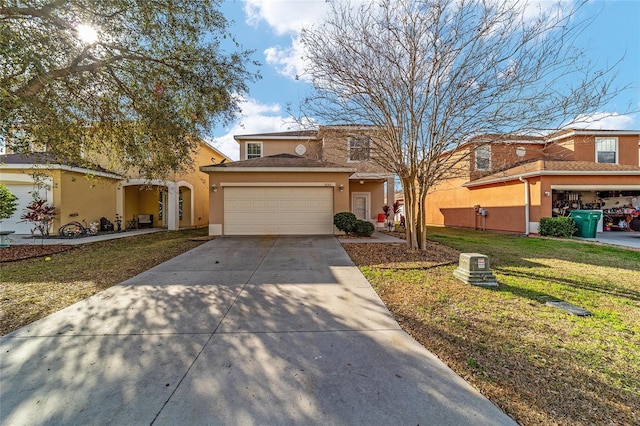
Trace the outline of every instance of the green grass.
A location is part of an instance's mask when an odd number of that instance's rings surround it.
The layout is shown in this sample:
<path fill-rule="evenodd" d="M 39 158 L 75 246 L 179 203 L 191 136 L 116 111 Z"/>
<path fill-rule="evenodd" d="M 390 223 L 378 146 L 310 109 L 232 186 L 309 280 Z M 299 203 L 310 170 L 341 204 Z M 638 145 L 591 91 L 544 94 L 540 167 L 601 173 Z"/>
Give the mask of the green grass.
<path fill-rule="evenodd" d="M 206 228 L 175 231 L 166 231 L 80 245 L 68 251 L 50 255 L 50 262 L 41 257 L 2 264 L 0 274 L 0 334 L 3 335 L 123 281 L 173 257 L 199 245 L 203 241 L 190 241 L 193 238 L 206 236 Z"/>
<path fill-rule="evenodd" d="M 640 401 L 640 251 L 579 242 L 517 236 L 450 228 L 429 228 L 428 239 L 464 252 L 478 252 L 489 256 L 492 271 L 501 285 L 497 288 L 472 287 L 452 277 L 456 264 L 427 270 L 381 269 L 371 265 L 361 268 L 403 327 L 522 424 L 638 424 Z M 592 311 L 592 316 L 578 317 L 543 303 L 557 298 Z"/>

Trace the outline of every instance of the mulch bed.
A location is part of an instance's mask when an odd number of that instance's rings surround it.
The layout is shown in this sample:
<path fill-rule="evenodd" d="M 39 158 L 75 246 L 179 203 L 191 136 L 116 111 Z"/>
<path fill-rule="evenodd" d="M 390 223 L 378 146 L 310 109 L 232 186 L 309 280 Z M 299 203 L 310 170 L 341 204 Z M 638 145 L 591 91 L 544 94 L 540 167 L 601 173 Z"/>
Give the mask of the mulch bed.
<path fill-rule="evenodd" d="M 74 248 L 74 246 L 68 245 L 12 245 L 9 247 L 0 248 L 0 263 L 17 261 L 31 258 L 42 257 L 70 250 Z"/>
<path fill-rule="evenodd" d="M 382 245 L 378 244 L 344 243 L 342 244 L 345 249 L 355 264 L 359 266 L 374 266 L 378 268 L 401 269 L 425 269 L 458 262 L 459 256 L 459 252 L 455 250 L 437 243 L 428 241 L 426 250 L 411 250 L 406 243 L 387 243 Z"/>

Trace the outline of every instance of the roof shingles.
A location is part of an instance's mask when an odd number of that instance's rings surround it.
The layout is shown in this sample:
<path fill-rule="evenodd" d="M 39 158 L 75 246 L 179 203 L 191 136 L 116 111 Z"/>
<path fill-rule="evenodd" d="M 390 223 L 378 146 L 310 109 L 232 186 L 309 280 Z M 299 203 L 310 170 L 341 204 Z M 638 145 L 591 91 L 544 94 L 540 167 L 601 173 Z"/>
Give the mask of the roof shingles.
<path fill-rule="evenodd" d="M 232 162 L 227 162 L 206 167 L 217 168 L 327 168 L 336 169 L 338 168 L 348 170 L 343 166 L 333 163 L 321 161 L 305 157 L 289 154 L 279 154 L 275 155 L 267 156 L 262 157 Z"/>
<path fill-rule="evenodd" d="M 552 174 L 561 175 L 564 171 L 568 174 L 574 174 L 583 172 L 585 174 L 607 174 L 611 173 L 622 174 L 627 173 L 635 175 L 640 173 L 640 167 L 636 166 L 592 162 L 586 161 L 557 161 L 538 160 L 520 165 L 507 170 L 489 175 L 465 184 L 465 186 L 476 186 L 501 181 L 507 181 L 517 179 L 522 176 L 531 176 L 547 174 Z"/>

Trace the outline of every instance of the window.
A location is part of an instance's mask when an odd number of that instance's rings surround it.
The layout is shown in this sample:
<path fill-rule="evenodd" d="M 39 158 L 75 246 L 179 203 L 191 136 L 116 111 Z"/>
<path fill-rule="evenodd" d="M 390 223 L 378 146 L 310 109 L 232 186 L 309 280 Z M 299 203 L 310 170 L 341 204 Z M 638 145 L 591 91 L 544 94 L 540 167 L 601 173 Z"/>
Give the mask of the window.
<path fill-rule="evenodd" d="M 617 138 L 596 138 L 596 163 L 608 163 L 617 164 Z"/>
<path fill-rule="evenodd" d="M 475 151 L 475 170 L 491 170 L 491 145 L 484 145 L 476 148 Z"/>
<path fill-rule="evenodd" d="M 361 136 L 350 138 L 349 143 L 349 161 L 365 161 L 370 159 L 371 139 L 367 137 Z"/>
<path fill-rule="evenodd" d="M 246 157 L 247 159 L 258 158 L 262 157 L 262 142 L 247 142 L 246 145 Z"/>

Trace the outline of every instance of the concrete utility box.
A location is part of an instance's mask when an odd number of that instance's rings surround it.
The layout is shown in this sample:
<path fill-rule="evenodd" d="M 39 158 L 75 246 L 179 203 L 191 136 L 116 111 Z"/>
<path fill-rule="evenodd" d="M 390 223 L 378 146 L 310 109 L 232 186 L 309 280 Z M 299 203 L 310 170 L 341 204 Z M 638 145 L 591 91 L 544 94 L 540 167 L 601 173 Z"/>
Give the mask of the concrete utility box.
<path fill-rule="evenodd" d="M 454 272 L 454 276 L 459 279 L 468 284 L 480 286 L 489 286 L 494 287 L 498 286 L 496 278 L 491 272 L 488 256 L 477 253 L 461 253 L 459 257 L 459 265 Z"/>

